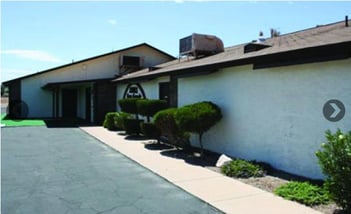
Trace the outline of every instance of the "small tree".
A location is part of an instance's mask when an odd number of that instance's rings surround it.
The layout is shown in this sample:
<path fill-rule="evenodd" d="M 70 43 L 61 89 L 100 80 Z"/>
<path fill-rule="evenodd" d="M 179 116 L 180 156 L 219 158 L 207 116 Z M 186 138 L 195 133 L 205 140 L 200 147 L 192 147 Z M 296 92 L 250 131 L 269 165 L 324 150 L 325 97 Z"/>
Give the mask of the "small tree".
<path fill-rule="evenodd" d="M 134 134 L 138 135 L 140 132 L 140 126 L 141 120 L 139 120 L 138 116 L 137 101 L 141 99 L 139 98 L 125 98 L 127 99 L 122 99 L 118 101 L 122 111 L 126 113 L 135 114 L 135 119 L 130 119 L 128 118 L 124 119 L 124 127 L 127 134 L 130 135 Z"/>
<path fill-rule="evenodd" d="M 150 122 L 150 117 L 152 117 L 159 111 L 167 108 L 167 102 L 164 100 L 157 100 L 143 99 L 139 99 L 141 100 L 137 100 L 136 104 L 138 113 L 142 115 L 147 117 L 147 121 Z"/>
<path fill-rule="evenodd" d="M 141 123 L 140 125 L 141 131 L 143 134 L 145 136 L 152 139 L 156 139 L 158 144 L 159 142 L 160 144 L 160 139 L 161 133 L 160 129 L 153 123 Z"/>
<path fill-rule="evenodd" d="M 124 124 L 126 119 L 131 119 L 131 117 L 132 115 L 128 113 L 122 112 L 116 112 L 115 116 L 114 117 L 114 122 L 116 127 L 121 130 L 125 130 L 125 126 Z"/>
<path fill-rule="evenodd" d="M 351 213 L 351 131 L 345 134 L 338 129 L 334 135 L 330 130 L 326 131 L 326 136 L 327 142 L 322 144 L 322 149 L 316 152 L 316 156 L 318 157 L 321 168 L 323 172 L 327 177 L 326 182 L 326 186 L 331 194 L 335 202 L 343 208 L 347 213 Z"/>
<path fill-rule="evenodd" d="M 142 99 L 138 98 L 125 98 L 127 99 L 122 99 L 118 101 L 120 107 L 122 111 L 127 113 L 134 114 L 135 114 L 137 120 L 138 118 L 138 116 L 137 101 Z"/>
<path fill-rule="evenodd" d="M 187 136 L 187 134 L 180 130 L 175 121 L 174 116 L 178 109 L 174 108 L 170 108 L 168 109 L 162 110 L 157 113 L 154 117 L 154 122 L 157 127 L 161 130 L 161 134 L 167 137 L 171 144 L 175 145 L 177 147 L 185 147 L 189 146 L 189 136 Z"/>
<path fill-rule="evenodd" d="M 188 105 L 178 109 L 178 110 L 175 114 L 175 119 L 178 126 L 184 131 L 189 132 L 195 133 L 199 135 L 199 142 L 201 150 L 201 156 L 203 156 L 203 152 L 202 135 L 206 132 L 222 118 L 222 115 L 219 107 L 211 102 L 206 101 Z"/>

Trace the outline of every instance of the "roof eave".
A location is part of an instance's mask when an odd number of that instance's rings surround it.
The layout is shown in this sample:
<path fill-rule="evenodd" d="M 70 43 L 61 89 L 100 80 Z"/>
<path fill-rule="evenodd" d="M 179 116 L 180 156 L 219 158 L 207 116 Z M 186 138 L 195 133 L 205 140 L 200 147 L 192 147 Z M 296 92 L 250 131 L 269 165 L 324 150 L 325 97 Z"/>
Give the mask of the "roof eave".
<path fill-rule="evenodd" d="M 176 69 L 160 73 L 151 74 L 127 78 L 116 79 L 112 81 L 117 83 L 121 83 L 136 82 L 145 81 L 149 79 L 154 79 L 159 77 L 172 75 L 173 76 L 181 76 L 185 74 L 191 75 L 192 72 L 195 75 L 202 72 L 204 73 L 212 73 L 222 68 L 244 65 L 253 64 L 253 68 L 256 69 L 272 67 L 287 66 L 291 65 L 302 64 L 335 60 L 350 58 L 351 56 L 351 41 L 344 42 L 336 43 L 319 46 L 312 47 L 308 47 L 301 49 L 291 50 L 263 55 L 252 56 L 250 57 L 231 60 L 229 61 L 203 65 L 180 69 Z"/>

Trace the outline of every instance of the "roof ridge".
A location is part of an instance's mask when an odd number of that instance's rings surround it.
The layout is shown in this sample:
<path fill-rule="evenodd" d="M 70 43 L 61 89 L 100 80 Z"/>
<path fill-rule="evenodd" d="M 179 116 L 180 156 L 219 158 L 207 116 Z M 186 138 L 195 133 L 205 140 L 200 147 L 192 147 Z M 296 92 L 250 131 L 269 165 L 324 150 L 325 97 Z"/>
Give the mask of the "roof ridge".
<path fill-rule="evenodd" d="M 341 20 L 343 21 L 339 21 L 326 24 L 318 25 L 317 25 L 314 27 L 312 27 L 304 29 L 291 32 L 279 35 L 278 37 L 267 37 L 265 42 L 262 43 L 264 43 L 268 42 L 273 39 L 276 38 L 283 37 L 299 33 L 303 33 L 304 32 L 322 28 L 329 27 L 334 25 L 336 26 L 345 22 L 345 20 Z M 253 41 L 249 41 L 244 43 L 229 46 L 224 48 L 225 51 L 229 51 L 235 48 L 237 48 Z M 351 19 L 347 19 L 350 21 L 351 21 Z"/>
<path fill-rule="evenodd" d="M 335 25 L 336 27 L 339 24 L 341 24 L 345 22 L 344 19 L 343 21 L 339 21 L 331 23 L 319 25 L 317 25 L 314 27 L 307 28 L 305 29 L 299 30 L 292 32 L 291 32 L 284 34 L 279 35 L 278 37 L 287 36 L 293 34 L 304 32 L 312 30 L 317 29 L 328 27 Z M 272 38 L 267 38 L 270 39 Z M 349 20 L 351 20 L 350 18 Z"/>

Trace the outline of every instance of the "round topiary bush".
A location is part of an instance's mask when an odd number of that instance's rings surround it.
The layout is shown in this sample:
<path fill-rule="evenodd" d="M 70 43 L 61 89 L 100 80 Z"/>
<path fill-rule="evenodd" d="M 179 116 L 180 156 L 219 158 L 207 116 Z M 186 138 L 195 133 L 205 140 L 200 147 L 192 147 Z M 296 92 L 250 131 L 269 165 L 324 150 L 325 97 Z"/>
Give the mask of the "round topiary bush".
<path fill-rule="evenodd" d="M 327 142 L 322 144 L 322 149 L 316 152 L 316 156 L 318 157 L 319 163 L 324 174 L 327 176 L 325 185 L 331 194 L 334 201 L 346 211 L 346 213 L 351 213 L 351 130 L 347 133 L 342 133 L 340 129 L 338 129 L 335 134 L 330 131 L 326 131 L 326 136 Z"/>
<path fill-rule="evenodd" d="M 195 133 L 199 135 L 199 142 L 201 150 L 201 157 L 203 154 L 203 149 L 202 138 L 203 134 L 209 130 L 213 126 L 218 122 L 219 122 L 222 117 L 221 111 L 219 107 L 213 103 L 208 101 L 196 103 L 195 104 L 189 105 L 184 106 L 178 109 L 175 114 L 175 120 L 178 126 L 181 129 L 186 132 L 190 132 Z"/>
<path fill-rule="evenodd" d="M 159 111 L 167 108 L 167 102 L 164 100 L 159 100 L 143 99 L 139 99 L 141 100 L 137 100 L 136 104 L 138 113 L 148 118 L 148 121 L 150 121 L 150 117 L 152 117 Z"/>
<path fill-rule="evenodd" d="M 107 114 L 106 112 L 105 118 L 103 123 L 103 127 L 108 129 L 109 130 L 116 130 L 115 122 L 114 121 L 114 117 L 116 116 L 116 112 L 108 112 Z"/>
<path fill-rule="evenodd" d="M 311 183 L 305 182 L 300 182 L 292 181 L 294 182 L 289 182 L 275 189 L 274 192 L 275 194 L 280 196 L 286 199 L 294 201 L 310 206 L 322 204 L 327 204 L 330 200 L 329 194 L 328 191 L 318 186 L 310 184 Z"/>
<path fill-rule="evenodd" d="M 190 146 L 189 137 L 187 134 L 179 129 L 175 121 L 174 116 L 178 109 L 174 108 L 170 108 L 168 109 L 162 110 L 157 113 L 154 117 L 154 122 L 157 127 L 161 130 L 161 134 L 166 137 L 168 138 L 169 142 L 177 147 L 179 147 L 186 148 Z"/>
<path fill-rule="evenodd" d="M 136 115 L 136 119 L 138 116 L 137 101 L 142 99 L 138 98 L 125 98 L 127 99 L 122 99 L 118 101 L 120 107 L 122 111 L 127 113 L 134 114 Z"/>
<path fill-rule="evenodd" d="M 141 132 L 140 127 L 140 123 L 144 122 L 142 120 L 134 119 L 125 119 L 124 122 L 124 126 L 126 133 L 126 134 L 131 135 L 139 135 Z"/>
<path fill-rule="evenodd" d="M 132 115 L 128 113 L 122 112 L 117 112 L 115 115 L 114 119 L 115 125 L 118 129 L 123 130 L 125 130 L 124 121 L 127 119 L 131 119 L 132 117 Z"/>
<path fill-rule="evenodd" d="M 222 166 L 221 171 L 226 175 L 230 177 L 242 178 L 257 177 L 261 177 L 265 175 L 265 173 L 263 169 L 259 166 L 244 160 L 233 160 L 228 163 Z"/>
<path fill-rule="evenodd" d="M 141 123 L 140 125 L 142 134 L 148 138 L 155 139 L 159 142 L 159 140 L 161 133 L 160 129 L 154 124 L 152 123 Z"/>

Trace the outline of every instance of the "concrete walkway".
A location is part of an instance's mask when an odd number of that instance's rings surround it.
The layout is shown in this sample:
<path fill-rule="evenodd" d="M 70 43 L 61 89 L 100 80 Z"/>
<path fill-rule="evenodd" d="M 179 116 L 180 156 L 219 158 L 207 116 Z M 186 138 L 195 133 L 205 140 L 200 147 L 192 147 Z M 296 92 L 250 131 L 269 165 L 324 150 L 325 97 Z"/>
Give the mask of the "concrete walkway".
<path fill-rule="evenodd" d="M 81 129 L 109 146 L 113 148 L 157 174 L 188 192 L 194 195 L 226 213 L 245 214 L 256 213 L 282 214 L 299 214 L 306 213 L 310 214 L 318 212 L 310 208 L 291 201 L 285 200 L 270 193 L 243 183 L 233 179 L 199 166 L 187 164 L 182 160 L 161 155 L 159 150 L 151 150 L 145 149 L 142 141 L 136 141 L 126 140 L 124 136 L 119 135 L 115 132 L 109 131 L 101 127 L 82 127 Z"/>

